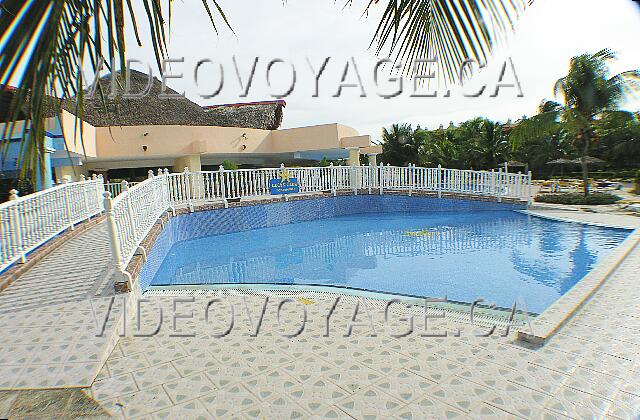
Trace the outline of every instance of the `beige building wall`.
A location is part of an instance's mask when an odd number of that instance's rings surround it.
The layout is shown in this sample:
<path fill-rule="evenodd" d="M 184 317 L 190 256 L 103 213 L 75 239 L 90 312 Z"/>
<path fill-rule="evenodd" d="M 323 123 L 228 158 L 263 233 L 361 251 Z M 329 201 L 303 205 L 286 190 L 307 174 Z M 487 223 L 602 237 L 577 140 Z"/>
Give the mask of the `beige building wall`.
<path fill-rule="evenodd" d="M 225 127 L 196 126 L 116 126 L 112 127 L 96 127 L 97 151 L 98 160 L 125 160 L 171 158 L 192 154 L 257 153 L 271 153 L 269 143 L 271 132 L 267 130 Z"/>
<path fill-rule="evenodd" d="M 290 152 L 312 150 L 324 150 L 341 148 L 341 138 L 358 134 L 357 131 L 349 127 L 338 124 L 327 124 L 323 125 L 277 130 L 272 132 L 272 149 L 274 153 L 285 152 Z"/>
<path fill-rule="evenodd" d="M 80 155 L 90 157 L 95 157 L 97 149 L 96 146 L 96 128 L 90 124 L 84 121 L 80 122 L 74 115 L 64 110 L 63 111 L 61 117 L 61 128 L 64 135 L 68 151 Z"/>

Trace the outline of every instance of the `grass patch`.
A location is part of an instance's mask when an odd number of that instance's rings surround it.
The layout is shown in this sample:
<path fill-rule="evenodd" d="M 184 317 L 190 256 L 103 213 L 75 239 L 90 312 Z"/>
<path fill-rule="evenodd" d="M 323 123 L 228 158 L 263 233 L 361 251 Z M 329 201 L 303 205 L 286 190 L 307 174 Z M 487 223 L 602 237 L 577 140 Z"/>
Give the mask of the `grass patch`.
<path fill-rule="evenodd" d="M 549 194 L 539 195 L 535 197 L 535 201 L 546 203 L 570 205 L 602 205 L 613 204 L 620 200 L 620 197 L 612 194 L 604 193 L 593 193 L 585 197 L 582 193 L 562 193 L 558 194 Z"/>

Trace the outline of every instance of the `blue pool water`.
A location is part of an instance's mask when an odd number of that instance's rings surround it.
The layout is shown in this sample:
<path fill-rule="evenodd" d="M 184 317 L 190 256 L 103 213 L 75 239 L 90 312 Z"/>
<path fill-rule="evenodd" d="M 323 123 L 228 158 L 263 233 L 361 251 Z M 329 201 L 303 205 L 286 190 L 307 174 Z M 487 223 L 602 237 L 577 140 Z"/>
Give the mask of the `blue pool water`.
<path fill-rule="evenodd" d="M 467 211 L 441 209 L 430 211 L 376 212 L 336 215 L 332 217 L 285 224 L 260 222 L 263 228 L 249 229 L 236 226 L 234 232 L 207 235 L 207 228 L 213 223 L 222 223 L 235 215 L 231 209 L 191 215 L 167 227 L 156 244 L 141 275 L 143 286 L 210 284 L 287 284 L 333 286 L 413 296 L 446 297 L 452 301 L 472 302 L 480 297 L 501 307 L 510 307 L 516 299 L 524 303 L 527 311 L 539 313 L 565 293 L 629 235 L 630 231 L 546 220 L 511 210 Z"/>

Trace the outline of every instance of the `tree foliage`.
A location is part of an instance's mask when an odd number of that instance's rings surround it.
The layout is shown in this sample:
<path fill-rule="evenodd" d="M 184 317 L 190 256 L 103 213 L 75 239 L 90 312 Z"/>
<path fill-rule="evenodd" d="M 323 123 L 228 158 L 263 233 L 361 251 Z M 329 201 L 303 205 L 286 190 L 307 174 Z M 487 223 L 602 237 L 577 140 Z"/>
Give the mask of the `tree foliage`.
<path fill-rule="evenodd" d="M 626 95 L 635 96 L 639 90 L 640 80 L 640 71 L 634 69 L 610 77 L 608 65 L 615 55 L 609 50 L 603 50 L 592 54 L 583 54 L 571 59 L 568 73 L 555 84 L 555 95 L 562 98 L 562 103 L 546 100 L 541 103 L 536 115 L 521 120 L 514 124 L 504 124 L 479 117 L 445 128 L 441 127 L 433 130 L 412 129 L 410 125 L 394 126 L 389 130 L 383 128 L 383 161 L 394 164 L 405 163 L 415 163 L 428 166 L 440 165 L 453 168 L 494 169 L 503 162 L 515 160 L 524 162 L 533 171 L 540 175 L 547 174 L 555 168 L 547 163 L 561 158 L 571 160 L 578 158 L 582 159 L 583 178 L 587 195 L 588 181 L 587 155 L 602 159 L 611 167 L 619 169 L 640 167 L 640 115 L 618 109 Z M 411 134 L 410 147 L 401 145 L 397 139 L 400 131 Z M 418 149 L 418 155 L 409 152 Z"/>

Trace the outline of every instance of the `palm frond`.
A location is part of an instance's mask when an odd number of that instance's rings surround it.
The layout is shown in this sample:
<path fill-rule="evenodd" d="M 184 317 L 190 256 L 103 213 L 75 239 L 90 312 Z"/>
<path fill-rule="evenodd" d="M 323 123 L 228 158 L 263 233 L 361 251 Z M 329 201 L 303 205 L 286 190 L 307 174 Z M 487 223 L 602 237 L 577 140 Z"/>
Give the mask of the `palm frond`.
<path fill-rule="evenodd" d="M 18 86 L 13 97 L 1 142 L 1 148 L 5 156 L 18 118 L 23 114 L 26 118 L 26 127 L 21 134 L 22 138 L 18 163 L 23 176 L 30 173 L 33 179 L 37 175 L 32 169 L 41 167 L 45 152 L 44 135 L 45 120 L 52 117 L 59 118 L 65 105 L 73 109 L 77 117 L 82 118 L 84 99 L 82 81 L 79 75 L 87 59 L 95 73 L 100 71 L 100 64 L 106 62 L 109 69 L 111 63 L 118 63 L 121 70 L 126 67 L 125 2 L 133 27 L 136 41 L 140 44 L 138 23 L 130 0 L 40 0 L 36 1 L 12 0 L 1 0 L 0 5 L 0 47 L 0 85 L 5 86 L 12 82 Z M 167 55 L 167 39 L 165 31 L 165 16 L 171 6 L 171 0 L 146 0 L 142 0 L 147 16 L 147 28 L 151 35 L 152 45 L 158 66 L 161 72 L 161 58 Z M 229 27 L 229 22 L 216 0 L 211 0 L 217 13 Z M 213 16 L 207 0 L 201 0 L 213 24 Z M 78 136 L 82 136 L 81 124 Z"/>
<path fill-rule="evenodd" d="M 439 76 L 446 83 L 459 82 L 461 66 L 467 59 L 473 59 L 482 64 L 486 63 L 495 45 L 502 41 L 507 33 L 513 30 L 515 21 L 526 7 L 534 0 L 389 0 L 371 43 L 376 45 L 376 54 L 382 54 L 387 48 L 389 55 L 395 55 L 396 63 L 403 62 L 406 73 L 414 72 L 414 68 L 410 64 L 416 60 L 437 59 L 440 65 Z M 423 74 L 430 69 L 430 63 L 420 63 L 415 70 Z M 380 1 L 370 0 L 367 10 Z"/>

